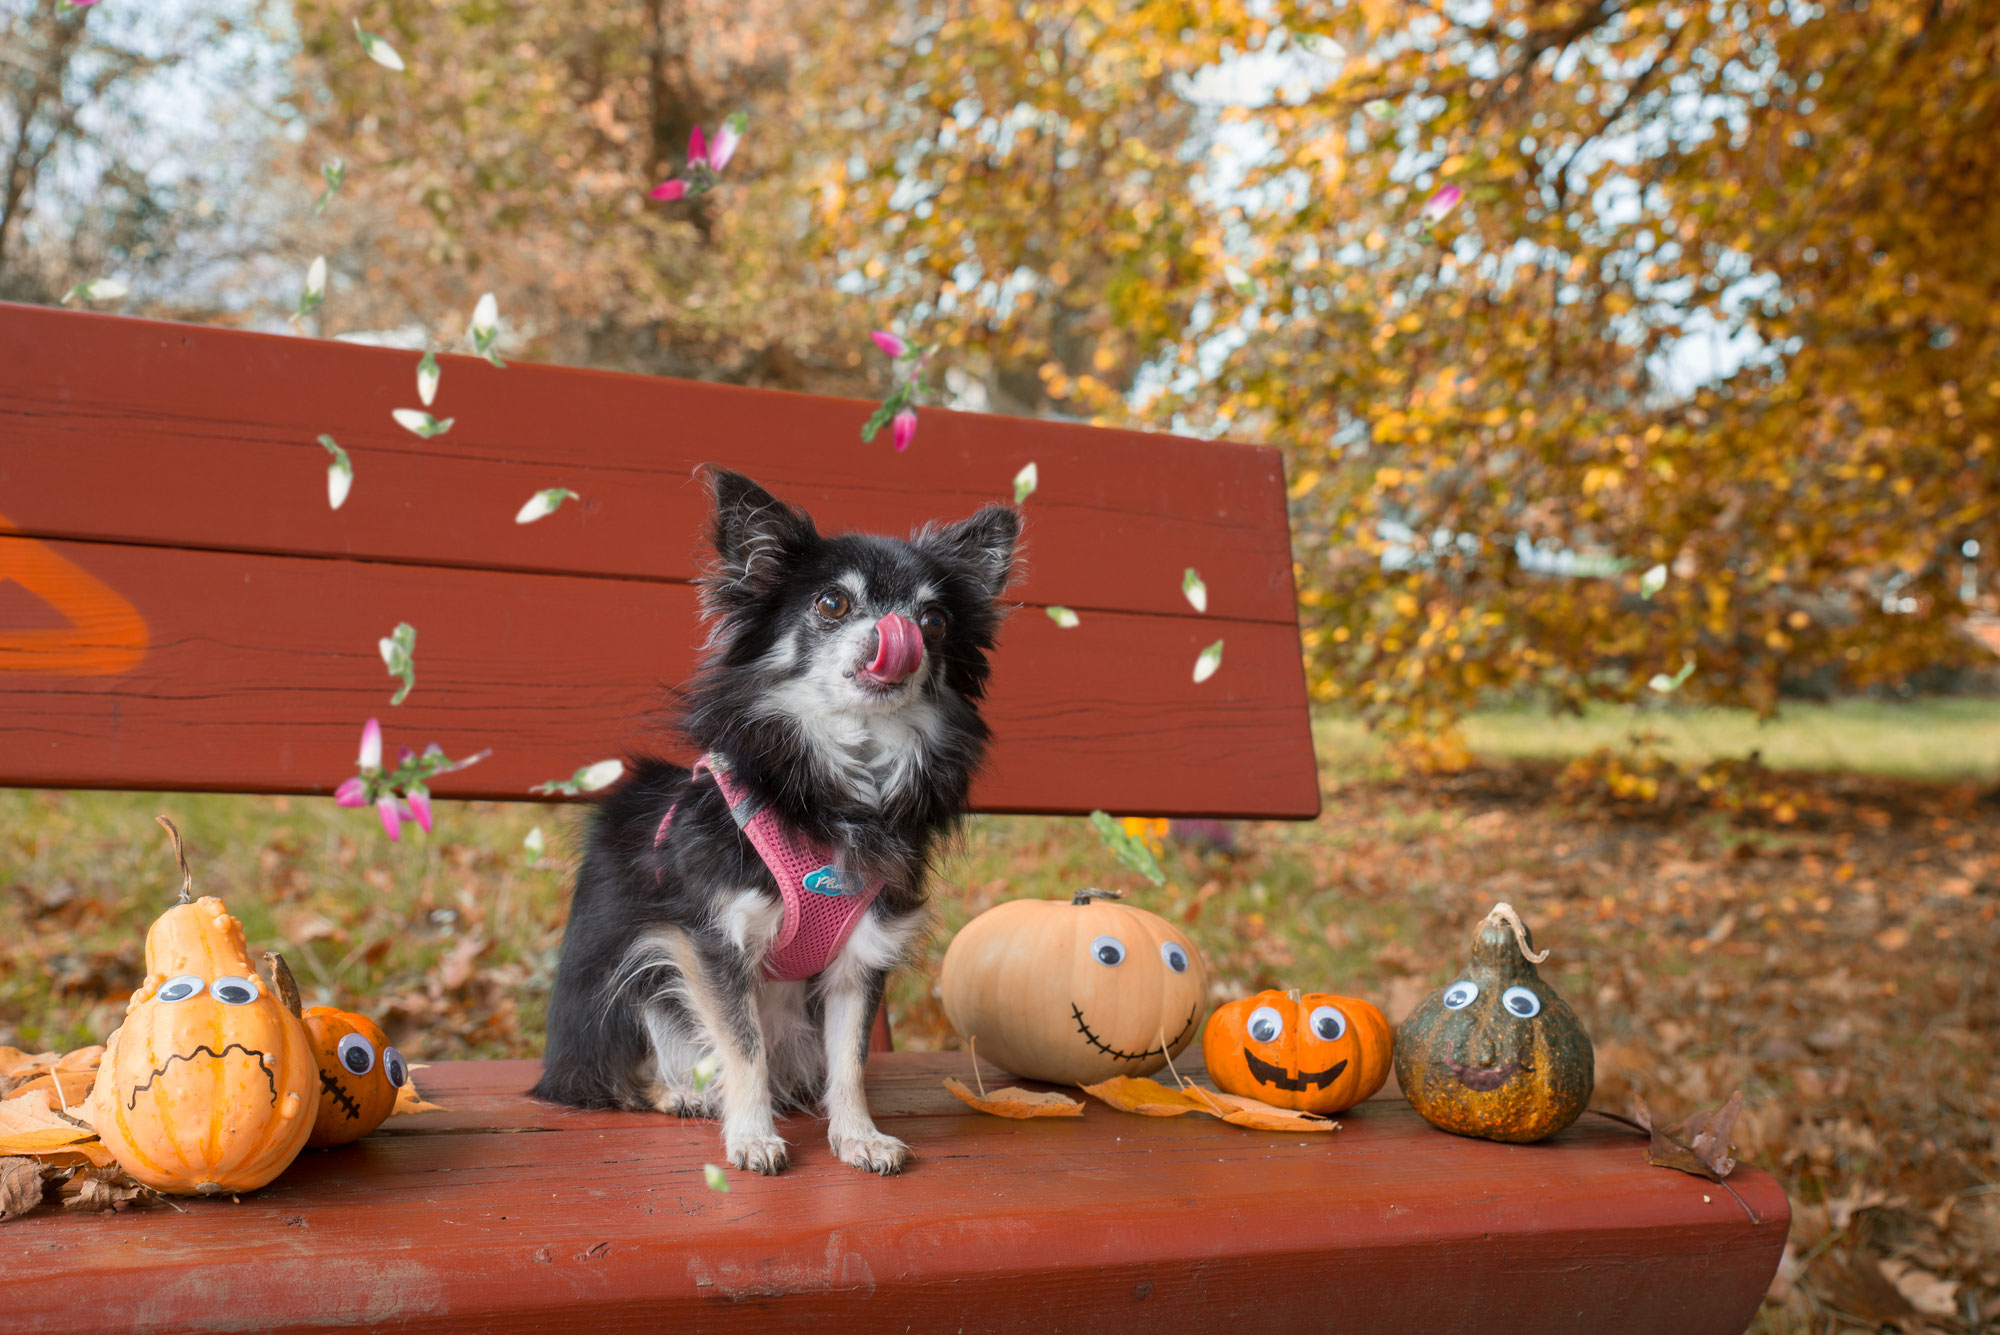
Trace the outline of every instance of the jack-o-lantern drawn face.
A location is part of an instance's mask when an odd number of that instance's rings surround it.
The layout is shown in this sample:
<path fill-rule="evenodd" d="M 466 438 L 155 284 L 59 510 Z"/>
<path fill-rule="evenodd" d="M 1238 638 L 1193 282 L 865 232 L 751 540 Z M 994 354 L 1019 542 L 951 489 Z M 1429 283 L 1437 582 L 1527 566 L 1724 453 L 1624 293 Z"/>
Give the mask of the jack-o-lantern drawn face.
<path fill-rule="evenodd" d="M 328 1006 L 315 1006 L 304 1011 L 304 1022 L 310 1035 L 318 1067 L 320 1092 L 310 1147 L 324 1148 L 348 1143 L 375 1130 L 391 1114 L 400 1088 L 408 1081 L 407 1065 L 399 1051 L 389 1044 L 383 1031 L 365 1016 Z"/>
<path fill-rule="evenodd" d="M 1594 1055 L 1589 1037 L 1563 998 L 1540 976 L 1536 965 L 1547 953 L 1534 951 L 1531 934 L 1511 907 L 1502 903 L 1480 924 L 1468 964 L 1457 979 L 1432 993 L 1405 1020 L 1397 1033 L 1395 1059 L 1399 1083 L 1412 1106 L 1434 1126 L 1458 1134 L 1520 1144 L 1540 1140 L 1570 1125 L 1586 1107 L 1594 1087 Z"/>
<path fill-rule="evenodd" d="M 1093 1083 L 1119 1075 L 1139 1076 L 1159 1070 L 1193 1040 L 1206 1006 L 1209 973 L 1199 952 L 1179 928 L 1152 913 L 1108 901 L 1102 891 L 1084 890 L 1069 901 L 1026 899 L 1000 904 L 967 924 L 950 943 L 941 972 L 940 989 L 950 1023 L 982 1055 L 1019 1076 L 1067 1084 Z"/>
<path fill-rule="evenodd" d="M 189 898 L 184 858 L 183 899 L 153 923 L 146 940 L 147 977 L 128 1003 L 126 1020 L 108 1041 L 91 1097 L 93 1122 L 107 1148 L 132 1177 L 161 1191 L 203 1194 L 254 1189 L 267 1183 L 295 1158 L 311 1129 L 310 1101 L 316 1080 L 305 1032 L 295 1011 L 251 966 L 241 928 L 216 897 Z"/>
<path fill-rule="evenodd" d="M 1202 1056 L 1218 1088 L 1279 1107 L 1326 1114 L 1342 1111 L 1374 1095 L 1388 1078 L 1392 1041 L 1387 1021 L 1373 1004 L 1359 999 L 1321 993 L 1280 992 L 1273 989 L 1219 1007 L 1204 1029 Z"/>

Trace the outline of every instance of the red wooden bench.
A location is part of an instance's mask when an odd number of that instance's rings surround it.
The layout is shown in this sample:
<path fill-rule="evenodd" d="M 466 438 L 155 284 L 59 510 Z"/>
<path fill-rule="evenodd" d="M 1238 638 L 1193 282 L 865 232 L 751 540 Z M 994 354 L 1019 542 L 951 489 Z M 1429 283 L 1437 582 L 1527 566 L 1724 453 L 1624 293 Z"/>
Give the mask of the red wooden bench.
<path fill-rule="evenodd" d="M 1017 469 L 1036 461 L 1042 485 L 1026 506 L 1029 573 L 995 663 L 995 759 L 973 795 L 978 810 L 1312 818 L 1320 808 L 1298 648 L 1281 463 L 1266 450 L 930 410 L 908 455 L 856 440 L 866 403 L 448 357 L 436 414 L 456 420 L 450 434 L 424 441 L 391 423 L 391 409 L 416 406 L 414 354 L 0 304 L 0 783 L 37 786 L 326 793 L 352 770 L 360 720 L 382 715 L 391 741 L 493 756 L 436 784 L 441 796 L 513 798 L 647 737 L 658 690 L 692 665 L 702 460 L 741 468 L 829 525 L 895 530 L 1009 495 Z M 703 1185 L 716 1130 L 649 1115 L 571 1112 L 527 1101 L 532 1062 L 442 1063 L 419 1078 L 444 1111 L 399 1120 L 355 1148 L 307 1158 L 255 1196 L 113 1219 L 37 1214 L 0 1226 L 0 1297 L 10 1329 L 776 1329 L 824 1316 L 851 1330 L 1135 1330 L 1229 1319 L 1258 1330 L 1733 1333 L 1746 1326 L 1779 1259 L 1789 1211 L 1769 1176 L 1740 1169 L 1735 1198 L 1697 1179 L 1645 1166 L 1631 1133 L 1593 1116 L 1543 1146 L 1497 1146 L 1431 1132 L 1399 1100 L 1379 1098 L 1312 1143 L 1191 1118 L 1160 1123 L 1093 1107 L 1078 1121 L 1012 1123 L 972 1113 L 939 1088 L 965 1056 L 881 1053 L 870 1060 L 870 1106 L 918 1155 L 905 1177 L 878 1181 L 830 1160 L 821 1129 L 792 1126 L 796 1167 L 769 1181 L 738 1173 L 727 1196 Z M 417 625 L 416 691 L 396 710 L 375 644 L 400 620 Z M 327 508 L 322 431 L 350 451 L 357 476 L 344 508 Z M 583 496 L 539 524 L 513 522 L 531 492 L 562 485 Z M 1207 581 L 1211 614 L 1195 614 L 1179 589 L 1187 565 Z M 1224 639 L 1223 669 L 1206 684 L 1190 680 L 1197 652 Z M 1039 614 L 1054 603 L 1080 614 L 1072 631 Z"/>

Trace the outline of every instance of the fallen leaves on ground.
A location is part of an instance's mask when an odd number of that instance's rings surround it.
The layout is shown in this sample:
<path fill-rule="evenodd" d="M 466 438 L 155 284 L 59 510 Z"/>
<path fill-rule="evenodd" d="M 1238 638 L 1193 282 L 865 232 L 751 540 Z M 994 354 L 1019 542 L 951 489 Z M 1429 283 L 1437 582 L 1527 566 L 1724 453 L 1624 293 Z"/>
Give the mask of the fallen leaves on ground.
<path fill-rule="evenodd" d="M 33 1154 L 65 1147 L 80 1141 L 95 1139 L 95 1133 L 89 1126 L 63 1114 L 56 1105 L 51 1091 L 45 1088 L 20 1094 L 0 1102 L 0 1155 Z"/>
<path fill-rule="evenodd" d="M 1081 1086 L 1084 1091 L 1120 1111 L 1144 1116 L 1173 1117 L 1192 1112 L 1211 1113 L 1213 1108 L 1198 1101 L 1184 1089 L 1170 1088 L 1150 1079 L 1119 1076 L 1105 1081 Z"/>
<path fill-rule="evenodd" d="M 1012 1086 L 977 1094 L 955 1078 L 948 1077 L 943 1082 L 946 1089 L 961 1101 L 978 1110 L 996 1116 L 1015 1119 L 1054 1117 L 1080 1117 L 1083 1112 L 1083 1103 L 1052 1091 L 1031 1091 Z"/>

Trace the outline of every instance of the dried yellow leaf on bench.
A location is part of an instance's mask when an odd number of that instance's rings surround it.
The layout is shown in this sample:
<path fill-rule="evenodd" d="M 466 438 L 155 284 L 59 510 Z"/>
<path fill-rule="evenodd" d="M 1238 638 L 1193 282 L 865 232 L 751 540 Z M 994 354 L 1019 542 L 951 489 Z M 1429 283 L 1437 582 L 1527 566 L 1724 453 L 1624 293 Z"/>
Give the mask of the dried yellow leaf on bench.
<path fill-rule="evenodd" d="M 1119 1076 L 1102 1082 L 1080 1086 L 1083 1090 L 1121 1111 L 1147 1116 L 1172 1117 L 1191 1112 L 1216 1113 L 1212 1106 L 1201 1101 L 1184 1089 L 1171 1088 L 1149 1079 Z"/>
<path fill-rule="evenodd" d="M 54 1104 L 51 1089 L 43 1087 L 0 1102 L 0 1156 L 41 1153 L 96 1138 L 92 1129 L 72 1118 L 63 1116 Z"/>
<path fill-rule="evenodd" d="M 947 1077 L 943 1082 L 946 1089 L 963 1102 L 980 1111 L 1005 1118 L 1024 1119 L 1047 1117 L 1074 1117 L 1082 1115 L 1084 1104 L 1059 1093 L 1030 1091 L 1017 1087 L 997 1089 L 985 1095 L 977 1094 L 955 1078 Z"/>
<path fill-rule="evenodd" d="M 1292 1132 L 1326 1132 L 1340 1130 L 1340 1122 L 1305 1111 L 1279 1108 L 1248 1097 L 1202 1090 L 1198 1093 L 1220 1103 L 1227 1111 L 1215 1114 L 1228 1123 L 1259 1129 Z"/>
<path fill-rule="evenodd" d="M 390 1112 L 391 1117 L 403 1116 L 435 1111 L 445 1111 L 445 1106 L 425 1101 L 417 1091 L 414 1072 L 425 1067 L 411 1066 L 405 1083 L 398 1089 L 395 1104 Z"/>

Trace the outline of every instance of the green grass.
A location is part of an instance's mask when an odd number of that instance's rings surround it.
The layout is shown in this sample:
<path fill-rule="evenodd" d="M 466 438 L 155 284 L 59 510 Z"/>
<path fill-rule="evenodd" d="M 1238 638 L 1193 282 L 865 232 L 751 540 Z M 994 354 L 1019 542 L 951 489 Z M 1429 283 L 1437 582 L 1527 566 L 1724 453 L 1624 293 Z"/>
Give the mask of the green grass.
<path fill-rule="evenodd" d="M 2000 698 L 1928 698 L 1904 703 L 1856 700 L 1827 704 L 1789 703 L 1774 720 L 1764 721 L 1746 709 L 1596 706 L 1577 718 L 1526 708 L 1481 712 L 1468 719 L 1464 732 L 1472 751 L 1483 760 L 1568 760 L 1606 746 L 1621 747 L 1636 730 L 1655 734 L 1662 752 L 1675 761 L 1694 764 L 1747 757 L 1754 749 L 1770 769 L 1830 773 L 1851 773 L 1942 782 L 2000 780 Z M 1367 773 L 1386 764 L 1384 743 L 1352 719 L 1323 717 L 1315 722 L 1315 737 L 1323 763 L 1336 770 Z"/>

